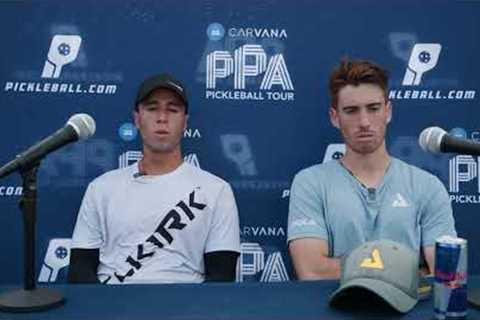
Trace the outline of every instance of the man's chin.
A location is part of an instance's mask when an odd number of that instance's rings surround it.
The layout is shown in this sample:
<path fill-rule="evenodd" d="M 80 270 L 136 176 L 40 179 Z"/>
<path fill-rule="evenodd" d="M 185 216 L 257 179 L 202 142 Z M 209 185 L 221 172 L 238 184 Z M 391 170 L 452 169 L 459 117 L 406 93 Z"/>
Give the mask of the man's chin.
<path fill-rule="evenodd" d="M 370 143 L 364 143 L 360 144 L 357 144 L 353 147 L 350 148 L 356 153 L 363 155 L 368 155 L 373 153 L 377 151 L 380 147 L 381 146 L 376 144 Z"/>
<path fill-rule="evenodd" d="M 152 153 L 161 154 L 168 154 L 177 151 L 178 145 L 168 144 L 158 144 L 154 145 L 148 146 L 148 148 Z"/>

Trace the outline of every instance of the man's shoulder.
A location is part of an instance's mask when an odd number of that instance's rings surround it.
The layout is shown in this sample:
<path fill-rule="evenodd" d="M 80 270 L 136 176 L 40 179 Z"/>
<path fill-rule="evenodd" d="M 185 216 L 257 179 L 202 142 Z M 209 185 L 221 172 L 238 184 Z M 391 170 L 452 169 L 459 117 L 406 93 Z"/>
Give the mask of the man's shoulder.
<path fill-rule="evenodd" d="M 209 185 L 222 186 L 229 185 L 227 181 L 226 181 L 220 177 L 210 172 L 188 163 L 185 163 L 185 165 L 189 175 L 200 182 Z"/>
<path fill-rule="evenodd" d="M 310 166 L 302 169 L 296 174 L 296 179 L 308 179 L 313 178 L 315 179 L 331 175 L 337 171 L 339 165 L 337 160 L 331 160 L 324 163 L 316 164 Z"/>
<path fill-rule="evenodd" d="M 426 170 L 398 159 L 395 159 L 395 171 L 396 169 L 395 177 L 397 177 L 396 181 L 402 184 L 410 187 L 415 193 L 422 194 L 427 194 L 425 193 L 433 194 L 440 191 L 444 191 L 445 187 L 443 183 L 437 176 Z"/>
<path fill-rule="evenodd" d="M 413 179 L 418 181 L 419 180 L 427 180 L 438 179 L 434 175 L 426 170 L 421 168 L 417 166 L 406 162 L 397 158 L 392 158 L 395 164 L 395 167 L 398 172 L 403 176 L 409 176 Z"/>
<path fill-rule="evenodd" d="M 133 176 L 137 167 L 137 164 L 134 164 L 127 167 L 114 169 L 106 172 L 100 175 L 94 179 L 90 184 L 98 186 L 110 185 L 113 183 L 117 183 L 122 180 Z"/>

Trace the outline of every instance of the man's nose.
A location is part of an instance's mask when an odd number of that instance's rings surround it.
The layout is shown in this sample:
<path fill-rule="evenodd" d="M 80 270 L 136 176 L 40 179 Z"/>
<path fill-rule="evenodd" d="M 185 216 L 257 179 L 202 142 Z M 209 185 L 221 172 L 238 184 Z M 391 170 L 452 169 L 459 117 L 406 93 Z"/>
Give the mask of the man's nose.
<path fill-rule="evenodd" d="M 367 111 L 361 111 L 359 115 L 360 120 L 359 118 L 360 126 L 363 127 L 369 127 L 370 125 L 370 118 Z"/>
<path fill-rule="evenodd" d="M 156 117 L 157 118 L 157 122 L 167 122 L 168 120 L 168 112 L 165 110 L 159 109 L 161 110 L 158 110 Z"/>

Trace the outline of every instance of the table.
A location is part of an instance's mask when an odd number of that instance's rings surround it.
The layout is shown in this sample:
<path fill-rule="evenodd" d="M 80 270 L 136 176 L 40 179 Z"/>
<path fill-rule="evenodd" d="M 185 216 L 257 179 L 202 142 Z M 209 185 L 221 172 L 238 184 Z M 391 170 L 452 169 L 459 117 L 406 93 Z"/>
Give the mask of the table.
<path fill-rule="evenodd" d="M 205 319 L 212 320 L 221 319 L 238 320 L 274 319 L 305 320 L 316 319 L 433 319 L 433 298 L 419 302 L 411 312 L 405 315 L 399 314 L 389 310 L 376 310 L 348 311 L 329 308 L 328 301 L 329 295 L 338 285 L 338 281 L 315 281 L 291 282 L 263 283 L 256 282 L 242 283 L 169 284 L 145 285 L 71 285 L 67 284 L 50 286 L 62 291 L 67 300 L 65 305 L 45 312 L 24 314 L 0 313 L 0 320 L 30 319 L 83 320 L 89 319 L 104 320 L 111 319 L 120 320 L 125 319 L 137 320 L 193 319 L 198 320 Z M 480 319 L 480 310 L 469 309 L 469 319 Z M 17 288 L 10 286 L 0 286 L 0 293 Z M 468 281 L 470 285 L 480 285 L 480 278 Z"/>

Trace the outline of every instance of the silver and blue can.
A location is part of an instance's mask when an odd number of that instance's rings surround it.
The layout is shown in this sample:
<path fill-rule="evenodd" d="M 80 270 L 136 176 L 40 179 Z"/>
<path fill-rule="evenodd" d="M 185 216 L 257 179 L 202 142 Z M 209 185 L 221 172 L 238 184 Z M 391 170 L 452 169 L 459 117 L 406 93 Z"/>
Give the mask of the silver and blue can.
<path fill-rule="evenodd" d="M 466 317 L 467 313 L 467 242 L 465 239 L 448 236 L 442 236 L 436 240 L 435 249 L 435 267 L 434 298 L 434 306 L 435 318 L 440 320 L 447 319 L 462 319 Z"/>

